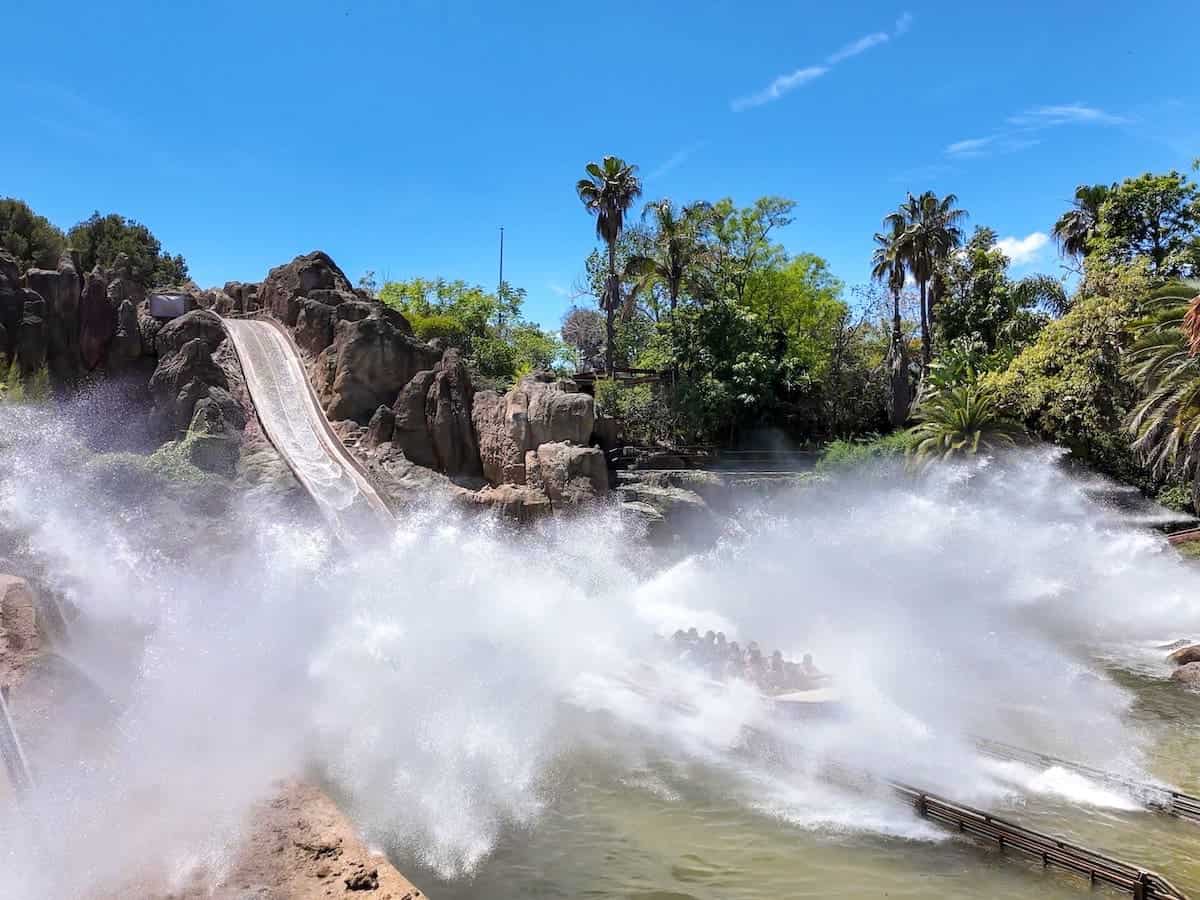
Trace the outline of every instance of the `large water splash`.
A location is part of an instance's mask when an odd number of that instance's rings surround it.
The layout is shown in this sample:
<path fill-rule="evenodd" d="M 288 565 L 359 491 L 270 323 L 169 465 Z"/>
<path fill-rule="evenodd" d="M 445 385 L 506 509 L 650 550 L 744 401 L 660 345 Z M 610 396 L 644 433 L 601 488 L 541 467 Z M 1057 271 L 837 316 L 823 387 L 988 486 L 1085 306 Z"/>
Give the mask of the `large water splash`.
<path fill-rule="evenodd" d="M 200 864 L 219 874 L 240 834 L 244 812 L 277 777 L 308 768 L 327 780 L 373 837 L 449 877 L 472 872 L 507 828 L 535 827 L 576 749 L 598 747 L 636 773 L 650 756 L 726 770 L 728 789 L 749 805 L 804 827 L 864 827 L 921 837 L 931 831 L 872 795 L 857 800 L 810 780 L 831 762 L 883 778 L 901 776 L 968 800 L 988 800 L 1013 789 L 971 749 L 977 732 L 1129 770 L 1137 766 L 1139 737 L 1122 720 L 1128 696 L 1092 669 L 1089 647 L 1134 657 L 1144 642 L 1200 632 L 1200 611 L 1187 599 L 1194 577 L 1157 536 L 1134 528 L 1093 502 L 1046 451 L 915 480 L 895 471 L 845 477 L 743 514 L 744 533 L 664 569 L 612 512 L 521 531 L 433 507 L 409 518 L 386 540 L 348 549 L 330 542 L 315 521 L 233 495 L 225 506 L 138 480 L 129 470 L 95 463 L 50 412 L 0 408 L 0 522 L 27 535 L 30 549 L 81 614 L 88 664 L 113 695 L 113 728 L 62 753 L 47 752 L 38 771 L 42 846 L 31 849 L 11 821 L 4 878 L 19 895 L 73 895 L 153 862 L 169 875 Z M 626 678 L 657 633 L 695 625 L 815 657 L 836 679 L 846 713 L 836 721 L 783 728 L 749 687 L 713 694 L 685 667 L 670 668 L 673 691 L 691 699 L 687 714 L 630 689 Z M 772 738 L 772 760 L 765 765 L 750 751 L 745 725 Z"/>

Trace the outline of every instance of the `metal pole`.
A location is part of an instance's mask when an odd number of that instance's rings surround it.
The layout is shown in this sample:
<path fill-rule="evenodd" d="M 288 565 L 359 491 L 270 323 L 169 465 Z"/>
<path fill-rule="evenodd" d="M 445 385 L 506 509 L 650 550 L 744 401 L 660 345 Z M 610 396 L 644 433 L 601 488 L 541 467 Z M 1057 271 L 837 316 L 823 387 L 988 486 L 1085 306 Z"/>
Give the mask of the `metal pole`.
<path fill-rule="evenodd" d="M 502 328 L 503 316 L 503 286 L 504 282 L 503 275 L 504 247 L 504 227 L 500 225 L 499 272 L 499 279 L 497 295 L 498 303 L 498 312 L 497 325 L 498 329 Z"/>

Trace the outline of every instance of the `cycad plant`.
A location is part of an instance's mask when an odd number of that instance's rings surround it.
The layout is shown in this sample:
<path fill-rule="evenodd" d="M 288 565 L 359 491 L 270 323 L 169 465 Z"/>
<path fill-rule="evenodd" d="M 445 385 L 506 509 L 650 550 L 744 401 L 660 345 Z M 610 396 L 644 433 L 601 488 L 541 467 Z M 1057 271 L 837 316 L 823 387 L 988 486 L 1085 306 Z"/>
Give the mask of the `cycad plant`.
<path fill-rule="evenodd" d="M 1145 308 L 1146 316 L 1138 325 L 1136 341 L 1126 357 L 1126 374 L 1144 396 L 1126 420 L 1134 452 L 1155 477 L 1178 475 L 1192 481 L 1194 495 L 1197 472 L 1200 468 L 1200 281 L 1170 283 L 1150 295 Z"/>
<path fill-rule="evenodd" d="M 910 455 L 911 461 L 920 466 L 933 462 L 968 458 L 1013 447 L 1026 436 L 1020 423 L 1005 415 L 1000 408 L 994 391 L 974 379 L 930 392 L 920 400 L 917 415 L 919 422 L 911 431 L 915 445 Z"/>

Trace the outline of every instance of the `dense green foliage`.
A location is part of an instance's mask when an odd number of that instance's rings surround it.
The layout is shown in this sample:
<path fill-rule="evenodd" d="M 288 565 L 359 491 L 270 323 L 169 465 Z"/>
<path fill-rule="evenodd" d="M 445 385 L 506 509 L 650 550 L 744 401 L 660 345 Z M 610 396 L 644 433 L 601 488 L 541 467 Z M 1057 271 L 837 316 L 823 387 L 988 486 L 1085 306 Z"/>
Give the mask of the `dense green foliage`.
<path fill-rule="evenodd" d="M 1136 328 L 1137 339 L 1126 359 L 1127 373 L 1142 396 L 1129 418 L 1128 427 L 1134 440 L 1132 449 L 1154 477 L 1178 476 L 1193 482 L 1200 468 L 1200 361 L 1195 354 L 1200 347 L 1200 282 L 1170 284 L 1151 295 L 1142 310 L 1143 316 Z"/>
<path fill-rule="evenodd" d="M 45 218 L 36 214 L 23 201 L 11 198 L 0 198 L 0 246 L 15 256 L 22 271 L 32 268 L 55 268 L 63 251 L 68 248 L 78 253 L 78 263 L 86 272 L 98 264 L 104 268 L 115 268 L 121 253 L 128 259 L 128 277 L 146 288 L 181 284 L 188 279 L 188 267 L 182 255 L 171 255 L 162 250 L 160 242 L 146 226 L 115 213 L 103 216 L 98 212 L 74 226 L 65 234 Z"/>
<path fill-rule="evenodd" d="M 30 268 L 54 268 L 65 246 L 65 238 L 62 231 L 45 218 L 35 213 L 24 201 L 13 198 L 0 198 L 0 247 L 12 254 L 22 270 Z"/>
<path fill-rule="evenodd" d="M 30 374 L 23 375 L 16 359 L 6 366 L 4 357 L 0 354 L 0 403 L 38 403 L 50 399 L 51 393 L 49 369 L 45 366 Z"/>
<path fill-rule="evenodd" d="M 187 264 L 181 255 L 172 256 L 163 251 L 160 242 L 146 226 L 115 213 L 101 216 L 98 210 L 89 218 L 73 227 L 67 234 L 68 245 L 79 252 L 84 269 L 89 270 L 97 264 L 106 268 L 115 267 L 122 253 L 128 260 L 130 277 L 136 282 L 147 287 L 178 285 L 188 278 Z"/>
<path fill-rule="evenodd" d="M 461 348 L 481 385 L 505 388 L 515 379 L 532 370 L 561 367 L 565 351 L 564 344 L 554 335 L 521 317 L 526 291 L 503 283 L 497 293 L 489 293 L 482 287 L 457 280 L 415 278 L 407 281 L 387 281 L 379 291 L 379 300 L 404 314 L 421 340 L 442 340 L 445 345 Z"/>
<path fill-rule="evenodd" d="M 1024 435 L 1023 426 L 1003 413 L 999 405 L 995 389 L 976 380 L 970 380 L 931 391 L 921 400 L 917 413 L 918 424 L 910 431 L 913 442 L 912 458 L 919 464 L 965 458 L 983 453 L 991 453 L 1014 446 Z"/>

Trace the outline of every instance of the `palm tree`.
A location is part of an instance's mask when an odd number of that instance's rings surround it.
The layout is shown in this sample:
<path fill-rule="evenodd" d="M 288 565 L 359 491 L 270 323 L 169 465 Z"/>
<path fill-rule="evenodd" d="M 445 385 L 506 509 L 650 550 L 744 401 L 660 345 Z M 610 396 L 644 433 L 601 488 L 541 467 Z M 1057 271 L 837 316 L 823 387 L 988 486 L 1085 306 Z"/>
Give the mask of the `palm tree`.
<path fill-rule="evenodd" d="M 1173 473 L 1192 480 L 1194 499 L 1200 492 L 1197 476 L 1200 472 L 1200 282 L 1174 282 L 1154 292 L 1146 304 L 1146 317 L 1138 324 L 1136 341 L 1127 356 L 1127 374 L 1144 395 L 1125 423 L 1133 439 L 1132 448 L 1139 459 L 1156 478 Z"/>
<path fill-rule="evenodd" d="M 1013 447 L 1026 435 L 1022 425 L 1001 413 L 994 391 L 978 381 L 971 380 L 929 393 L 920 401 L 917 414 L 919 423 L 911 432 L 915 444 L 910 457 L 919 466 L 937 460 L 949 460 L 969 457 Z"/>
<path fill-rule="evenodd" d="M 917 281 L 920 289 L 923 368 L 927 370 L 932 358 L 932 331 L 937 290 L 930 293 L 929 287 L 941 262 L 963 243 L 963 224 L 967 216 L 966 211 L 956 208 L 957 196 L 951 193 L 940 199 L 932 192 L 927 191 L 918 196 L 910 194 L 898 210 L 885 218 L 884 225 L 894 233 L 898 226 L 904 229 L 897 243 L 897 256 Z"/>
<path fill-rule="evenodd" d="M 1053 234 L 1056 242 L 1064 255 L 1072 257 L 1081 257 L 1086 255 L 1099 223 L 1100 209 L 1111 189 L 1105 185 L 1081 185 L 1076 188 L 1072 207 L 1057 220 L 1053 228 Z"/>
<path fill-rule="evenodd" d="M 672 322 L 681 291 L 694 266 L 705 251 L 704 238 L 712 208 L 711 204 L 701 201 L 684 206 L 677 211 L 669 197 L 647 204 L 642 215 L 643 220 L 652 217 L 654 226 L 654 250 L 652 256 L 634 256 L 626 265 L 625 273 L 636 280 L 627 303 L 627 314 L 637 293 L 649 289 L 655 284 L 661 284 L 667 292 L 670 316 Z"/>
<path fill-rule="evenodd" d="M 911 402 L 911 394 L 908 375 L 907 355 L 902 333 L 900 302 L 906 275 L 904 263 L 897 255 L 899 243 L 904 233 L 904 225 L 893 221 L 890 233 L 875 233 L 874 238 L 876 246 L 872 256 L 872 278 L 887 285 L 893 299 L 893 326 L 888 358 L 890 378 L 890 416 L 893 427 L 901 427 L 907 419 Z"/>
<path fill-rule="evenodd" d="M 578 181 L 576 187 L 577 193 L 588 212 L 596 216 L 596 233 L 608 246 L 609 272 L 601 304 L 606 314 L 606 366 L 609 376 L 613 375 L 614 316 L 621 303 L 620 282 L 616 265 L 616 244 L 625 224 L 625 215 L 640 195 L 642 190 L 636 167 L 615 156 L 605 156 L 600 164 L 591 161 L 586 167 L 588 177 Z"/>

